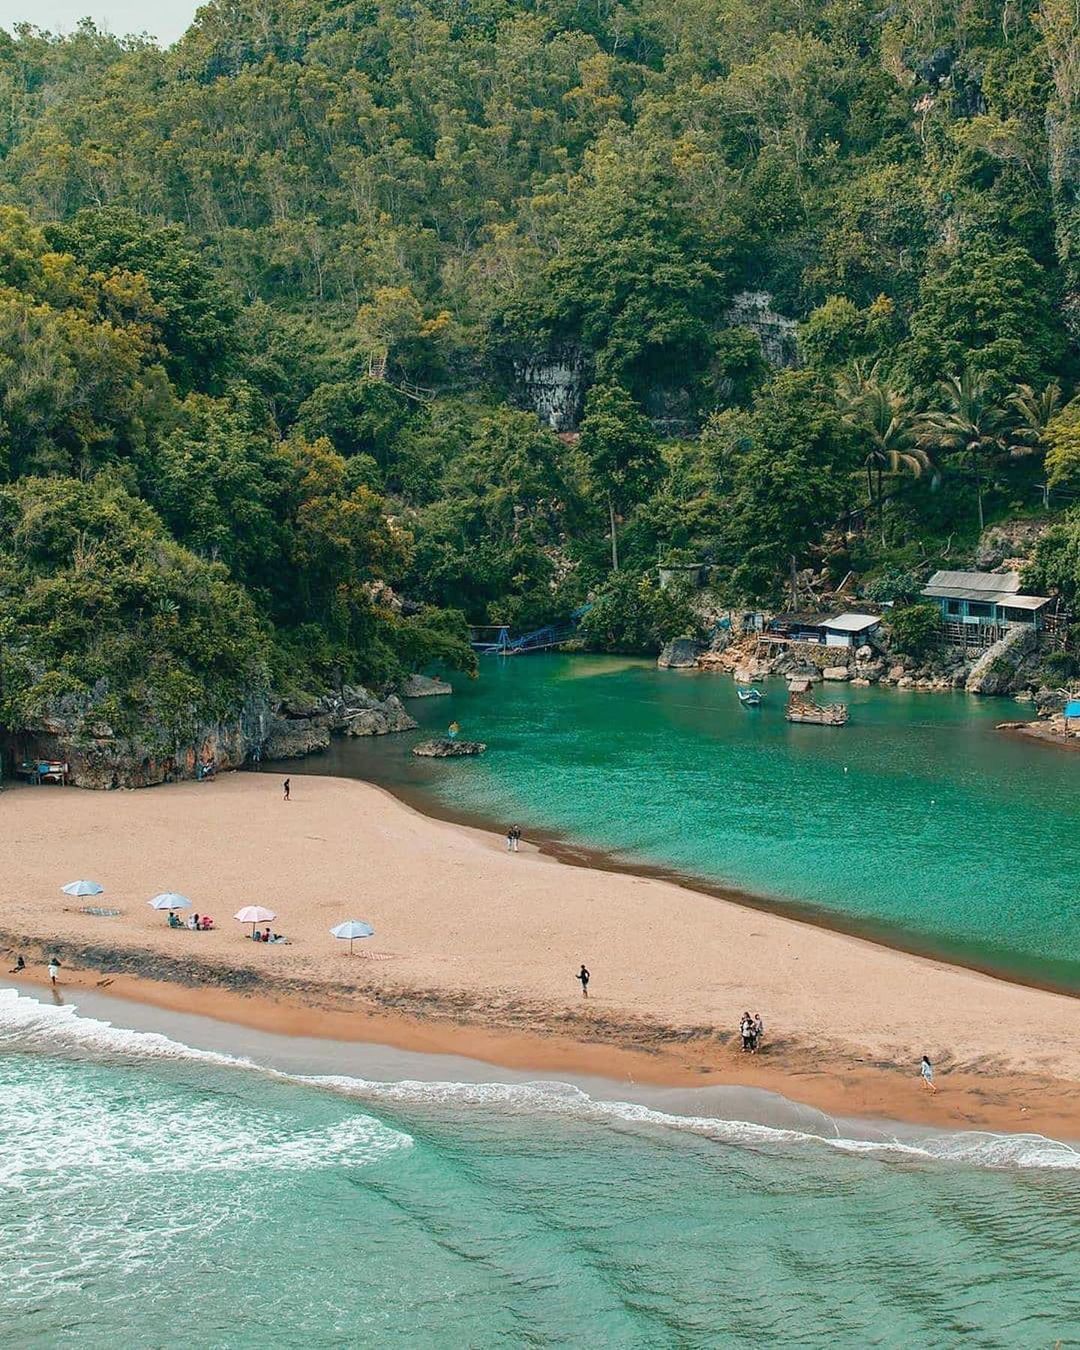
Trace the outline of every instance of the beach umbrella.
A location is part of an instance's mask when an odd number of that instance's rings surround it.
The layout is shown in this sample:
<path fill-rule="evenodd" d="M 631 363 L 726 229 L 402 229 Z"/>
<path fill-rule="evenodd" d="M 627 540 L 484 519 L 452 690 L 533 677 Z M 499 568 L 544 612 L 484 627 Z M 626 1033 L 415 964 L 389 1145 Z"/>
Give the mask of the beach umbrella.
<path fill-rule="evenodd" d="M 87 896 L 95 896 L 103 893 L 104 887 L 95 881 L 82 879 L 71 882 L 61 887 L 62 892 L 72 896 L 80 897 Z"/>
<path fill-rule="evenodd" d="M 149 906 L 159 911 L 191 908 L 192 904 L 191 899 L 181 894 L 169 892 L 157 895 L 148 902 Z"/>
<path fill-rule="evenodd" d="M 355 920 L 349 920 L 341 923 L 329 930 L 332 936 L 343 940 L 347 939 L 350 943 L 350 955 L 352 954 L 354 940 L 374 936 L 374 928 L 366 922 Z"/>
<path fill-rule="evenodd" d="M 255 927 L 260 923 L 273 921 L 277 916 L 274 912 L 257 905 L 242 907 L 234 916 L 234 919 L 243 923 L 252 923 L 252 937 L 254 937 Z"/>

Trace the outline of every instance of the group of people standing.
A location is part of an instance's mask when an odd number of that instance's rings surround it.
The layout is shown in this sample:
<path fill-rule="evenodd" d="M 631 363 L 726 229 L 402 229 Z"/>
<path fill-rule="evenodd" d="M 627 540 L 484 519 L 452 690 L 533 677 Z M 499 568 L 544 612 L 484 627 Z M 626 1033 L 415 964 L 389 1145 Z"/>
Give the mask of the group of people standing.
<path fill-rule="evenodd" d="M 756 1053 L 759 1049 L 763 1038 L 764 1030 L 763 1021 L 759 1012 L 752 1017 L 747 1010 L 740 1020 L 740 1034 L 743 1053 Z"/>

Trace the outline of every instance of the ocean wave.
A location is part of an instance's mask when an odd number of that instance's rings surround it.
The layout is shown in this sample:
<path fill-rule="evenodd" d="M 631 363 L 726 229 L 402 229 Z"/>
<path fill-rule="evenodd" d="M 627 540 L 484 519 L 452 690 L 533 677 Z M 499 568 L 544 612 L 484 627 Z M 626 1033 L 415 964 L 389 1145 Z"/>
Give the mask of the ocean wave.
<path fill-rule="evenodd" d="M 297 1081 L 354 1096 L 370 1102 L 422 1105 L 437 1104 L 485 1108 L 525 1114 L 559 1114 L 615 1124 L 642 1125 L 691 1133 L 723 1143 L 748 1146 L 782 1145 L 820 1146 L 855 1155 L 965 1164 L 994 1169 L 1032 1168 L 1080 1171 L 1080 1149 L 1038 1134 L 999 1134 L 982 1131 L 962 1131 L 921 1136 L 913 1130 L 907 1139 L 869 1126 L 867 1139 L 774 1126 L 751 1121 L 669 1113 L 639 1103 L 598 1099 L 569 1083 L 542 1081 L 519 1084 L 404 1081 L 387 1083 L 336 1075 L 294 1076 Z"/>
<path fill-rule="evenodd" d="M 560 1115 L 612 1126 L 657 1128 L 692 1133 L 721 1143 L 746 1146 L 824 1147 L 846 1154 L 930 1162 L 961 1163 L 985 1168 L 1080 1170 L 1080 1149 L 1038 1134 L 1002 1134 L 980 1131 L 890 1134 L 887 1127 L 866 1127 L 866 1137 L 852 1137 L 822 1114 L 818 1130 L 785 1128 L 753 1121 L 667 1112 L 640 1103 L 596 1098 L 573 1084 L 555 1081 L 470 1083 L 410 1080 L 387 1082 L 344 1075 L 301 1075 L 273 1069 L 247 1058 L 189 1047 L 160 1034 L 117 1027 L 107 1021 L 79 1015 L 75 1007 L 45 1004 L 10 989 L 0 991 L 0 1046 L 47 1053 L 59 1044 L 95 1056 L 125 1061 L 184 1060 L 252 1072 L 305 1087 L 336 1092 L 373 1105 L 470 1108 L 504 1113 Z M 342 1136 L 261 1146 L 263 1158 L 277 1154 L 285 1168 L 317 1154 L 332 1164 L 366 1141 Z M 204 1167 L 229 1166 L 229 1148 L 203 1150 Z M 372 1121 L 391 1137 L 393 1148 L 409 1142 L 408 1136 Z M 368 1143 L 380 1147 L 374 1133 Z"/>
<path fill-rule="evenodd" d="M 410 1136 L 362 1113 L 319 1128 L 298 1131 L 284 1111 L 257 1109 L 219 1094 L 132 1093 L 129 1086 L 71 1074 L 69 1066 L 43 1057 L 30 1078 L 18 1071 L 18 1061 L 0 1062 L 0 1084 L 6 1144 L 0 1156 L 0 1187 L 18 1187 L 29 1180 L 95 1183 L 108 1176 L 168 1175 L 247 1170 L 257 1166 L 259 1173 L 369 1164 L 412 1143 Z M 79 1052 L 81 1063 L 131 1066 L 168 1060 L 265 1073 L 254 1061 L 191 1048 L 159 1034 L 128 1030 L 94 1018 L 80 1017 L 71 1006 L 54 1007 L 6 990 L 0 992 L 0 1050 L 46 1055 L 59 1049 Z"/>

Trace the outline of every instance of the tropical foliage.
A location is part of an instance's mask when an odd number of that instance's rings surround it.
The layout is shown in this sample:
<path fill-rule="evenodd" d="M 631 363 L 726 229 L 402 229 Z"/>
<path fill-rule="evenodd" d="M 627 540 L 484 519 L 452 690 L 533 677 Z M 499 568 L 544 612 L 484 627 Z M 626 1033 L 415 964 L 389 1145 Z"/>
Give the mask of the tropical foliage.
<path fill-rule="evenodd" d="M 767 601 L 806 565 L 867 577 L 904 575 L 972 543 L 983 525 L 1077 489 L 1076 388 L 1080 323 L 1077 40 L 1073 0 L 961 5 L 653 0 L 587 8 L 555 0 L 489 0 L 450 8 L 433 0 L 275 0 L 259 5 L 210 0 L 174 49 L 81 26 L 61 39 L 27 26 L 0 35 L 0 479 L 21 542 L 60 492 L 91 547 L 101 492 L 144 541 L 134 597 L 158 570 L 206 569 L 195 592 L 251 635 L 203 668 L 162 627 L 134 629 L 199 684 L 191 706 L 216 707 L 256 679 L 307 686 L 350 678 L 390 683 L 409 665 L 470 662 L 463 620 L 534 624 L 561 617 L 592 596 L 591 641 L 636 647 L 669 632 L 651 570 L 675 549 L 712 564 L 713 581 L 731 601 Z M 36 697 L 45 673 L 76 678 L 47 635 L 49 604 L 74 644 L 100 611 L 124 626 L 108 580 L 60 537 L 32 566 L 38 618 L 23 614 L 30 564 L 7 538 L 0 622 L 22 628 L 18 700 Z M 118 652 L 111 672 L 129 707 L 141 706 L 133 666 Z M 1068 580 L 1060 541 L 1039 563 L 1044 578 Z"/>

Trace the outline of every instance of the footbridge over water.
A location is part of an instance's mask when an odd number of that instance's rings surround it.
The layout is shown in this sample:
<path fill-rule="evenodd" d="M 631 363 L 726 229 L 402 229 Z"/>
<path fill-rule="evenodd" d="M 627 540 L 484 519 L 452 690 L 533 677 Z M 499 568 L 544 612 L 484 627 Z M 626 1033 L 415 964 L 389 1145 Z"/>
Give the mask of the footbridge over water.
<path fill-rule="evenodd" d="M 567 619 L 523 634 L 513 635 L 510 625 L 470 625 L 470 639 L 472 647 L 478 654 L 511 655 L 556 648 L 577 636 L 580 619 L 589 611 L 591 605 L 586 604 L 574 610 Z"/>

